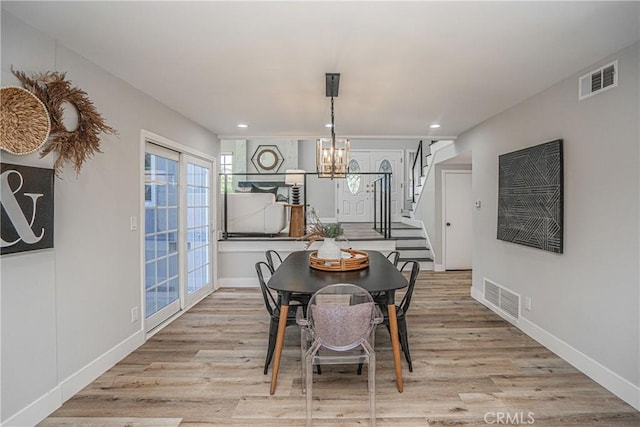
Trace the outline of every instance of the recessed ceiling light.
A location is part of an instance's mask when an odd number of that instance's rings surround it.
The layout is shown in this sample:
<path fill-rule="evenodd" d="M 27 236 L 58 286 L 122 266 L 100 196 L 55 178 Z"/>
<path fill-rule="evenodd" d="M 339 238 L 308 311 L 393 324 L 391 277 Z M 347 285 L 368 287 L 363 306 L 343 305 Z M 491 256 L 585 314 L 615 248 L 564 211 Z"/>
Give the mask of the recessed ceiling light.
<path fill-rule="evenodd" d="M 436 123 L 432 124 L 429 127 L 433 129 L 440 128 L 440 125 Z"/>
<path fill-rule="evenodd" d="M 236 127 L 241 128 L 248 128 L 248 125 L 243 123 L 241 123 L 236 125 L 238 126 Z"/>
<path fill-rule="evenodd" d="M 328 123 L 324 126 L 327 128 L 330 128 L 334 126 L 330 123 Z"/>

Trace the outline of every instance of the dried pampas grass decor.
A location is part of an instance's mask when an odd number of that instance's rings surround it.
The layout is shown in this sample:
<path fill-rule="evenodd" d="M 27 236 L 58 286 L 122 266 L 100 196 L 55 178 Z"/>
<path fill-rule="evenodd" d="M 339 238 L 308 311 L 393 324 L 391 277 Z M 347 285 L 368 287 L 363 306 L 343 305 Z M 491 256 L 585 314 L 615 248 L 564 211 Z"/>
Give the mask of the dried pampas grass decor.
<path fill-rule="evenodd" d="M 51 124 L 48 112 L 44 104 L 32 93 L 20 87 L 9 86 L 0 88 L 0 148 L 12 154 L 23 155 L 35 152 L 46 142 L 50 132 Z"/>
<path fill-rule="evenodd" d="M 59 154 L 53 166 L 58 176 L 66 160 L 72 162 L 75 172 L 79 173 L 84 162 L 97 152 L 101 152 L 99 134 L 103 133 L 116 134 L 115 130 L 106 124 L 104 120 L 84 91 L 76 87 L 72 87 L 71 82 L 65 79 L 65 73 L 55 72 L 50 72 L 34 75 L 30 78 L 23 72 L 12 70 L 13 74 L 19 79 L 23 86 L 41 100 L 48 109 L 51 121 L 51 130 L 49 139 L 41 154 L 42 158 L 54 150 Z M 73 130 L 69 130 L 63 125 L 63 103 L 71 103 L 78 111 L 78 126 Z"/>

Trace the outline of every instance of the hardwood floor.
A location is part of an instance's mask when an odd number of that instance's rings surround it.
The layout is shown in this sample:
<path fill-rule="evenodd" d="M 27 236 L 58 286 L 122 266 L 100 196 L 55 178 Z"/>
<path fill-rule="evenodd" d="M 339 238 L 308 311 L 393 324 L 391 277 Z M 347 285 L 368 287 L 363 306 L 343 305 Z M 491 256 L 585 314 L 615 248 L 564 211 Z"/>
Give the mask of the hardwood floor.
<path fill-rule="evenodd" d="M 420 273 L 408 319 L 414 372 L 410 373 L 404 363 L 404 394 L 397 393 L 388 333 L 385 328 L 378 328 L 376 339 L 377 369 L 376 375 L 377 419 L 378 426 L 468 426 L 499 425 L 498 416 L 506 424 L 545 426 L 640 426 L 640 413 L 469 297 L 471 272 L 437 273 L 426 271 Z M 216 292 L 150 339 L 146 343 L 67 402 L 39 425 L 46 426 L 205 426 L 220 425 L 299 426 L 304 424 L 305 403 L 300 391 L 299 336 L 295 327 L 288 327 L 276 395 L 269 396 L 270 376 L 262 373 L 267 341 L 268 319 L 259 289 L 223 289 Z M 367 375 L 357 376 L 353 365 L 343 367 L 327 366 L 314 379 L 314 425 L 323 426 L 367 425 Z"/>

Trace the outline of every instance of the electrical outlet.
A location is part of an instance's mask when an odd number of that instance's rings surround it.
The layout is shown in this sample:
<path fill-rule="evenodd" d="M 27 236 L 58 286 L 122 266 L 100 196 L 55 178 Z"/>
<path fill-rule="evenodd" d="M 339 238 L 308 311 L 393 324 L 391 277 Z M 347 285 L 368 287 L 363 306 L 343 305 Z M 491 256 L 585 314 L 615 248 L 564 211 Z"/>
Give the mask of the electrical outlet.
<path fill-rule="evenodd" d="M 525 309 L 528 311 L 530 311 L 532 306 L 532 301 L 531 297 L 527 296 L 525 296 Z"/>
<path fill-rule="evenodd" d="M 136 231 L 138 227 L 137 221 L 137 217 L 135 216 L 131 216 L 130 219 L 130 231 Z"/>
<path fill-rule="evenodd" d="M 139 313 L 137 305 L 136 307 L 131 308 L 131 323 L 137 322 L 139 319 Z"/>

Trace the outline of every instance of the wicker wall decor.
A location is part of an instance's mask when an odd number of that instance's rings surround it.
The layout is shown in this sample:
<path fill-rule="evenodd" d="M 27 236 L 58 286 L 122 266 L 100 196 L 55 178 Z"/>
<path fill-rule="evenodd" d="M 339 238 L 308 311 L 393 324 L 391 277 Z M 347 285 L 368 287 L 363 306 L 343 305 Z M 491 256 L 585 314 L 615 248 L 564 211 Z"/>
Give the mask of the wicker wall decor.
<path fill-rule="evenodd" d="M 31 91 L 48 109 L 51 121 L 51 129 L 50 136 L 41 154 L 42 158 L 54 150 L 59 154 L 53 166 L 58 176 L 65 161 L 72 161 L 75 172 L 79 173 L 84 162 L 97 152 L 101 152 L 99 134 L 103 133 L 116 134 L 115 130 L 106 124 L 104 120 L 84 91 L 71 85 L 70 81 L 66 80 L 65 73 L 55 72 L 49 72 L 33 75 L 28 78 L 24 72 L 12 70 L 13 73 L 27 90 Z M 78 126 L 73 130 L 67 130 L 63 122 L 63 105 L 66 101 L 77 108 L 78 116 Z"/>
<path fill-rule="evenodd" d="M 46 142 L 50 132 L 51 124 L 48 111 L 43 103 L 32 93 L 20 87 L 10 86 L 0 88 L 0 147 L 11 154 L 23 155 L 35 152 Z"/>

